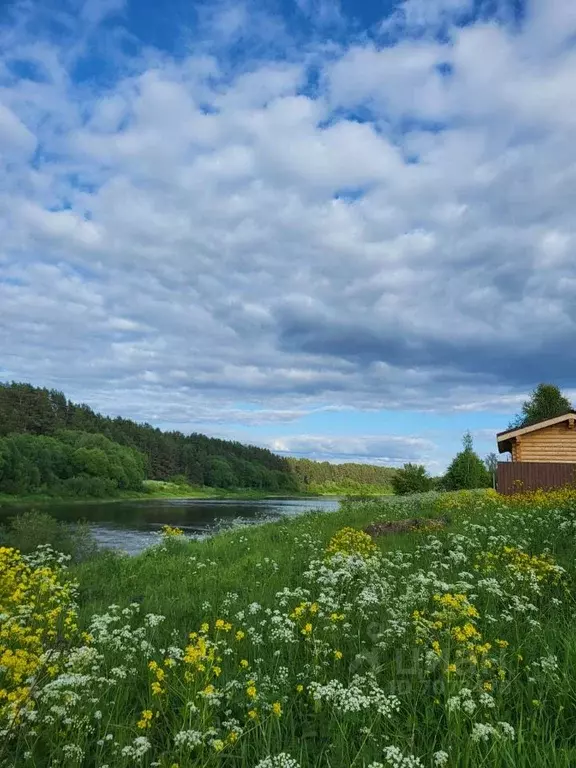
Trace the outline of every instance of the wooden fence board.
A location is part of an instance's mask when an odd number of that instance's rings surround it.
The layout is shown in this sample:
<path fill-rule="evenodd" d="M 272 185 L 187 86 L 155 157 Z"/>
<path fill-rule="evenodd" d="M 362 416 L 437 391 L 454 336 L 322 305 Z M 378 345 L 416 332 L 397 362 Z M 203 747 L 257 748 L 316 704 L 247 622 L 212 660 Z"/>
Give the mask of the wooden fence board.
<path fill-rule="evenodd" d="M 498 492 L 507 495 L 524 491 L 545 490 L 556 489 L 568 486 L 576 487 L 576 463 L 544 462 L 517 462 L 499 462 L 497 469 L 497 481 L 496 485 Z"/>

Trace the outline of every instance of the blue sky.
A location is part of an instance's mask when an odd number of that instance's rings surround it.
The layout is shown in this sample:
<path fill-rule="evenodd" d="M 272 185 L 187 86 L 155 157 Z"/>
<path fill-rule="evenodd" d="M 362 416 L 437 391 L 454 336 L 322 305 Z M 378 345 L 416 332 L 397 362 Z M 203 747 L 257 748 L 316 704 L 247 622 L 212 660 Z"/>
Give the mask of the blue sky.
<path fill-rule="evenodd" d="M 56 387 L 102 411 L 173 428 L 244 440 L 296 455 L 395 464 L 418 460 L 438 474 L 458 449 L 463 431 L 472 430 L 480 454 L 495 450 L 495 432 L 506 427 L 528 393 L 542 379 L 560 384 L 573 398 L 575 367 L 570 350 L 575 330 L 576 103 L 576 5 L 561 0 L 409 0 L 376 3 L 365 0 L 243 0 L 148 2 L 129 0 L 24 1 L 2 4 L 0 27 L 0 377 Z"/>

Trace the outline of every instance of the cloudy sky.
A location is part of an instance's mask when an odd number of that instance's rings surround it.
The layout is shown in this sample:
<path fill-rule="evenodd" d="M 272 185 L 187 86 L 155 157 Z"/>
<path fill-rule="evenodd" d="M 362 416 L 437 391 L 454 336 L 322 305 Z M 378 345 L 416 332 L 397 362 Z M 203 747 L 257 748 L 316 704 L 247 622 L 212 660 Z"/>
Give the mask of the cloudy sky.
<path fill-rule="evenodd" d="M 241 439 L 297 455 L 394 463 L 417 459 L 439 472 L 458 447 L 462 431 L 471 428 L 481 454 L 495 449 L 493 432 L 505 428 L 527 392 L 540 380 L 554 381 L 571 393 L 575 379 L 576 269 L 576 3 L 563 0 L 185 0 L 3 0 L 0 11 L 0 378 L 56 387 L 102 411 L 173 428 Z"/>

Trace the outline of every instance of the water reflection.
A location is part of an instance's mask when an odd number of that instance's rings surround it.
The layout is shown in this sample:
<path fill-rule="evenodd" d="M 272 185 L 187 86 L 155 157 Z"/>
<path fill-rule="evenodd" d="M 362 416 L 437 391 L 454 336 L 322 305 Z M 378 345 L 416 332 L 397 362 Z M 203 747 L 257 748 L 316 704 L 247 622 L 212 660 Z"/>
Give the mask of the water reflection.
<path fill-rule="evenodd" d="M 95 538 L 101 546 L 124 550 L 131 554 L 139 552 L 158 541 L 160 529 L 167 524 L 182 528 L 187 536 L 198 538 L 208 535 L 221 527 L 242 523 L 256 523 L 288 516 L 295 516 L 314 509 L 327 511 L 338 509 L 338 499 L 309 498 L 288 498 L 284 499 L 245 500 L 203 500 L 183 499 L 128 501 L 110 503 L 94 501 L 88 502 L 56 503 L 39 507 L 58 519 L 71 522 L 85 520 L 90 524 Z M 12 508 L 3 505 L 0 509 L 0 519 L 24 511 L 26 507 Z"/>

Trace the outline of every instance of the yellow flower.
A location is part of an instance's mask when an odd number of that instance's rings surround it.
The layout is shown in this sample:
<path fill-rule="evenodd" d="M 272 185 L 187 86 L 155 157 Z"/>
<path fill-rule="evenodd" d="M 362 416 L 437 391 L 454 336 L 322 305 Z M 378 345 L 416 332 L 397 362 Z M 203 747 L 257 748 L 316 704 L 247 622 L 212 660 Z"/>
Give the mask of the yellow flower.
<path fill-rule="evenodd" d="M 214 666 L 212 669 L 213 672 L 216 677 L 220 676 L 222 670 L 221 669 L 219 666 Z"/>
<path fill-rule="evenodd" d="M 180 537 L 184 535 L 184 531 L 177 527 L 173 527 L 169 525 L 164 525 L 162 529 L 162 535 L 167 538 L 173 538 Z"/>
<path fill-rule="evenodd" d="M 248 660 L 244 659 L 243 658 L 240 662 L 240 667 L 244 669 L 248 668 L 249 664 Z"/>
<path fill-rule="evenodd" d="M 151 688 L 153 695 L 160 695 L 165 692 L 164 691 L 164 690 L 159 682 L 155 681 L 151 684 Z"/>
<path fill-rule="evenodd" d="M 277 717 L 281 717 L 282 713 L 282 708 L 280 702 L 274 702 L 272 706 L 272 711 L 273 715 Z"/>
<path fill-rule="evenodd" d="M 137 726 L 140 730 L 141 729 L 151 728 L 151 722 L 153 715 L 151 710 L 148 709 L 141 712 L 141 719 L 138 721 Z"/>
<path fill-rule="evenodd" d="M 343 657 L 343 653 L 339 650 L 334 650 L 334 656 L 336 660 L 341 660 Z"/>
<path fill-rule="evenodd" d="M 452 673 L 456 672 L 457 669 L 456 664 L 452 663 L 448 665 L 447 669 L 448 673 Z"/>
<path fill-rule="evenodd" d="M 206 695 L 210 695 L 214 693 L 215 692 L 215 688 L 213 684 L 209 684 L 203 689 L 202 694 Z"/>
<path fill-rule="evenodd" d="M 209 630 L 209 623 L 205 622 L 201 624 L 200 631 L 203 633 L 207 633 Z"/>
<path fill-rule="evenodd" d="M 217 739 L 212 742 L 213 747 L 216 752 L 220 752 L 224 749 L 225 745 L 223 741 L 219 739 Z"/>
<path fill-rule="evenodd" d="M 245 638 L 245 634 L 242 630 L 238 630 L 235 635 L 235 639 L 238 641 L 240 641 Z"/>
<path fill-rule="evenodd" d="M 352 555 L 357 555 L 365 558 L 373 554 L 377 548 L 369 535 L 362 531 L 350 527 L 346 527 L 336 532 L 330 541 L 326 550 L 329 557 L 337 554 Z"/>
<path fill-rule="evenodd" d="M 228 734 L 227 739 L 228 743 L 232 744 L 236 743 L 239 737 L 238 738 L 238 734 L 236 731 L 232 731 Z"/>
<path fill-rule="evenodd" d="M 247 714 L 249 718 L 254 720 L 257 719 L 258 715 L 257 711 L 253 709 L 250 709 Z"/>
<path fill-rule="evenodd" d="M 301 631 L 302 634 L 306 636 L 311 634 L 313 628 L 311 623 L 307 623 L 303 628 Z"/>
<path fill-rule="evenodd" d="M 253 685 L 249 685 L 246 689 L 246 693 L 248 697 L 252 699 L 256 697 L 257 693 L 257 691 L 256 687 L 252 684 Z"/>
<path fill-rule="evenodd" d="M 296 691 L 299 693 L 302 693 L 304 689 L 304 687 L 302 684 L 298 684 L 296 687 Z"/>

